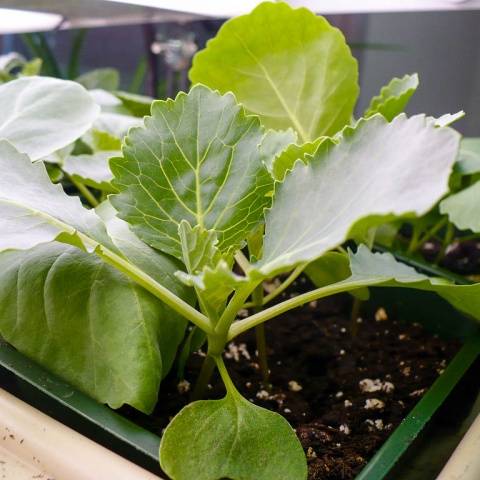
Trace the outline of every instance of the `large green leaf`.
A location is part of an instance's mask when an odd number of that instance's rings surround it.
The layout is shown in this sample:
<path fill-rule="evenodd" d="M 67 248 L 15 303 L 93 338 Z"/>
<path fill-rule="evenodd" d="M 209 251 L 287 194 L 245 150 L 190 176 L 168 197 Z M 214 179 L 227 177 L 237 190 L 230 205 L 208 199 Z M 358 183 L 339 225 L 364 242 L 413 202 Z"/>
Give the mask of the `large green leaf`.
<path fill-rule="evenodd" d="M 160 460 L 162 468 L 173 480 L 216 480 L 226 478 L 234 480 L 305 480 L 307 476 L 307 467 L 304 452 L 293 430 L 285 419 L 278 414 L 254 405 L 237 394 L 229 393 L 224 399 L 200 401 L 189 404 L 175 417 L 166 429 L 163 435 L 160 448 Z"/>
<path fill-rule="evenodd" d="M 480 182 L 477 182 L 469 187 L 444 199 L 440 204 L 440 212 L 447 215 L 452 223 L 460 229 L 463 230 L 471 230 L 474 232 L 480 232 Z"/>
<path fill-rule="evenodd" d="M 396 261 L 391 253 L 373 253 L 362 245 L 355 254 L 350 254 L 350 266 L 352 274 L 344 283 L 359 283 L 391 287 L 404 287 L 435 292 L 445 299 L 460 311 L 480 320 L 480 283 L 469 285 L 455 285 L 441 278 L 432 278 L 418 273 L 411 267 Z"/>
<path fill-rule="evenodd" d="M 153 296 L 95 256 L 87 254 L 75 248 L 57 243 L 49 243 L 27 251 L 5 252 L 0 255 L 0 334 L 17 349 L 99 401 L 116 408 L 127 403 L 148 414 L 156 404 L 160 381 L 170 369 L 178 346 L 184 334 L 185 322 Z M 173 274 L 174 266 L 170 264 L 169 273 Z"/>
<path fill-rule="evenodd" d="M 378 96 L 373 97 L 364 115 L 366 118 L 378 113 L 382 114 L 387 120 L 391 121 L 394 117 L 403 112 L 411 97 L 418 87 L 419 83 L 418 74 L 406 75 L 401 78 L 394 78 L 385 86 L 381 90 Z"/>
<path fill-rule="evenodd" d="M 182 251 L 178 231 L 179 223 L 184 219 L 192 226 L 198 225 L 216 232 L 219 240 L 218 248 L 223 251 L 239 244 L 263 217 L 263 211 L 271 202 L 272 179 L 262 162 L 259 147 L 264 133 L 257 117 L 247 116 L 231 94 L 222 96 L 203 86 L 195 86 L 188 95 L 181 92 L 175 100 L 157 101 L 152 104 L 152 117 L 145 117 L 145 127 L 131 130 L 123 148 L 123 158 L 111 159 L 110 164 L 115 178 L 112 184 L 121 192 L 111 197 L 111 201 L 121 217 L 129 223 L 140 238 L 150 245 L 182 259 Z"/>
<path fill-rule="evenodd" d="M 27 77 L 12 81 L 0 86 L 0 139 L 7 139 L 20 151 L 29 155 L 32 160 L 36 160 L 48 155 L 74 141 L 87 131 L 99 114 L 99 109 L 84 88 L 74 82 L 44 77 Z"/>
<path fill-rule="evenodd" d="M 345 253 L 331 251 L 326 253 L 306 267 L 304 272 L 318 288 L 336 283 L 348 278 L 351 276 L 350 263 L 349 256 Z M 361 289 L 356 289 L 350 293 L 361 300 L 367 300 L 369 297 L 368 289 L 365 288 Z"/>
<path fill-rule="evenodd" d="M 469 285 L 456 285 L 442 278 L 430 277 L 419 273 L 413 268 L 396 260 L 391 253 L 373 253 L 364 245 L 360 245 L 355 253 L 349 252 L 350 262 L 350 276 L 336 283 L 330 283 L 326 288 L 337 293 L 344 291 L 358 291 L 369 286 L 410 288 L 434 292 L 445 299 L 460 311 L 469 315 L 480 321 L 480 283 Z M 319 275 L 318 287 L 325 287 L 324 277 Z M 309 277 L 317 284 L 317 278 L 314 274 Z M 341 275 L 345 277 L 345 272 Z"/>
<path fill-rule="evenodd" d="M 203 83 L 224 93 L 232 91 L 247 110 L 259 115 L 266 126 L 275 129 L 295 128 L 302 142 L 311 141 L 322 135 L 331 135 L 349 123 L 358 94 L 357 80 L 358 76 L 357 62 L 352 56 L 341 32 L 329 25 L 324 18 L 316 16 L 305 8 L 293 9 L 285 3 L 263 2 L 250 13 L 228 21 L 221 27 L 215 38 L 209 41 L 206 48 L 194 57 L 190 78 L 195 83 Z"/>
<path fill-rule="evenodd" d="M 277 184 L 273 204 L 266 217 L 266 231 L 263 257 L 257 265 L 263 275 L 270 275 L 299 263 L 312 261 L 352 236 L 356 236 L 374 226 L 401 216 L 423 215 L 437 202 L 448 189 L 448 178 L 457 154 L 460 135 L 450 128 L 438 128 L 423 115 L 408 118 L 402 114 L 389 123 L 384 117 L 378 115 L 359 121 L 355 127 L 348 127 L 336 139 L 338 143 L 328 140 L 321 143 L 307 165 L 299 162 L 282 183 Z"/>
<path fill-rule="evenodd" d="M 51 183 L 44 164 L 40 162 L 32 163 L 26 155 L 19 153 L 8 141 L 0 140 L 0 193 L 0 251 L 10 249 L 27 249 L 57 239 L 61 236 L 62 240 L 72 242 L 88 250 L 93 250 L 99 242 L 110 244 L 103 224 L 94 211 L 85 209 L 78 198 L 67 196 L 60 185 L 55 185 Z M 78 233 L 88 235 L 89 239 L 87 243 Z"/>

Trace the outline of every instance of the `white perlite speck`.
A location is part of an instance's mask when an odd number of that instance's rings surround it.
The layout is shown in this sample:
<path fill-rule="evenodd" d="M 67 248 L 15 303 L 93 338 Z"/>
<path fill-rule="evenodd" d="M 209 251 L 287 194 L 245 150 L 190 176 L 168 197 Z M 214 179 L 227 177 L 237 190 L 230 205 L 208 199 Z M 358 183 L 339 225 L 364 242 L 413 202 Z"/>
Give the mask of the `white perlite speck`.
<path fill-rule="evenodd" d="M 381 307 L 381 308 L 378 309 L 375 314 L 375 320 L 378 322 L 384 321 L 388 320 L 388 316 L 385 309 Z"/>
<path fill-rule="evenodd" d="M 251 360 L 251 356 L 248 351 L 245 343 L 235 344 L 234 342 L 230 342 L 227 347 L 227 350 L 224 355 L 226 359 L 232 359 L 236 362 L 239 362 L 241 355 L 247 360 Z"/>
<path fill-rule="evenodd" d="M 387 393 L 391 393 L 394 389 L 394 385 L 390 382 L 383 382 L 379 379 L 375 379 L 373 380 L 369 378 L 364 378 L 359 383 L 360 390 L 364 393 L 371 393 L 379 391 L 383 391 Z"/>
<path fill-rule="evenodd" d="M 290 391 L 294 392 L 298 392 L 302 390 L 303 388 L 297 381 L 293 380 L 292 380 L 288 382 L 288 387 Z"/>
<path fill-rule="evenodd" d="M 378 399 L 374 398 L 370 399 L 366 399 L 364 407 L 364 409 L 382 409 L 385 407 L 385 403 L 382 401 Z"/>
<path fill-rule="evenodd" d="M 269 394 L 266 390 L 261 390 L 256 393 L 256 397 L 261 400 L 265 400 L 269 399 L 270 395 Z"/>
<path fill-rule="evenodd" d="M 177 384 L 177 389 L 180 394 L 182 394 L 186 393 L 190 391 L 190 387 L 191 385 L 186 379 L 182 380 Z"/>
<path fill-rule="evenodd" d="M 347 424 L 341 424 L 339 428 L 340 432 L 344 433 L 345 435 L 349 435 L 350 433 L 350 429 Z"/>

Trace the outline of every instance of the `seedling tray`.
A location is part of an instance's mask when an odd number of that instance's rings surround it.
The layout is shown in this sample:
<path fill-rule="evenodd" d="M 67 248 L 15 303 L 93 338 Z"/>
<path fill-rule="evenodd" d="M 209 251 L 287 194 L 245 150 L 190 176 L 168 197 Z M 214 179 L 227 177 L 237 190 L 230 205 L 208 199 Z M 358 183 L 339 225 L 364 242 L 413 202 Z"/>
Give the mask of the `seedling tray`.
<path fill-rule="evenodd" d="M 371 288 L 372 294 L 368 306 L 373 309 L 381 305 L 396 313 L 398 317 L 409 321 L 422 323 L 427 330 L 445 337 L 461 339 L 463 345 L 444 371 L 403 421 L 393 432 L 381 448 L 359 474 L 356 480 L 383 480 L 428 424 L 480 353 L 480 334 L 478 324 L 460 314 L 442 299 L 431 293 L 397 288 Z M 34 406 L 92 439 L 159 475 L 158 452 L 160 437 L 144 429 L 104 405 L 98 403 L 48 372 L 4 342 L 0 342 L 0 370 L 1 386 Z M 427 271 L 453 279 L 448 273 Z M 429 269 L 417 263 L 415 267 L 425 271 Z M 468 281 L 454 277 L 458 281 Z"/>

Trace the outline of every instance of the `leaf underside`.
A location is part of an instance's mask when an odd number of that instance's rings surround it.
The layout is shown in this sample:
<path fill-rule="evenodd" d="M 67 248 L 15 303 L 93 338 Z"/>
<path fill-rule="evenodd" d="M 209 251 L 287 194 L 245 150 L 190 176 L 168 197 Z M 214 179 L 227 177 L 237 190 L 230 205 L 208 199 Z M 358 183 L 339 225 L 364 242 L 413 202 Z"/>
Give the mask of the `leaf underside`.
<path fill-rule="evenodd" d="M 458 150 L 459 134 L 448 128 L 438 128 L 423 115 L 408 118 L 404 115 L 397 116 L 390 124 L 383 116 L 377 115 L 365 120 L 360 120 L 355 127 L 348 127 L 335 139 L 338 143 L 328 140 L 321 143 L 312 158 L 305 164 L 298 162 L 282 183 L 277 184 L 273 204 L 266 216 L 266 229 L 263 257 L 255 267 L 264 275 L 271 275 L 294 266 L 299 263 L 312 261 L 352 236 L 357 236 L 375 226 L 400 216 L 426 214 L 448 189 L 448 179 Z"/>
<path fill-rule="evenodd" d="M 85 90 L 78 84 L 74 82 L 45 77 L 23 77 L 0 86 L 0 139 L 8 139 L 20 152 L 28 154 L 32 160 L 41 159 L 70 144 L 86 132 L 98 116 L 99 108 Z"/>
<path fill-rule="evenodd" d="M 462 230 L 471 230 L 474 232 L 480 232 L 480 182 L 477 182 L 469 187 L 457 193 L 451 195 L 444 199 L 440 204 L 440 213 L 448 215 L 450 221 L 457 227 Z"/>

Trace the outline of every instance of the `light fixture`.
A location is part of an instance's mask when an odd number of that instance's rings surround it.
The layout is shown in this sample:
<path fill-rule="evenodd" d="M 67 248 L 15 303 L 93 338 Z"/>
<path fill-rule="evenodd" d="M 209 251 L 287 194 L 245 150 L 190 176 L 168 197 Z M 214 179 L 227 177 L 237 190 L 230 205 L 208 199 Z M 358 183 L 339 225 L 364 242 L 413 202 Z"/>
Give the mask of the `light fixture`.
<path fill-rule="evenodd" d="M 31 32 L 46 31 L 55 29 L 62 23 L 63 17 L 57 14 L 13 9 L 0 8 L 0 34 L 10 34 Z"/>
<path fill-rule="evenodd" d="M 320 14 L 353 13 L 396 12 L 421 11 L 466 10 L 473 10 L 480 9 L 480 0 L 356 0 L 286 0 L 293 7 L 305 6 Z M 137 0 L 108 0 L 106 1 L 137 5 L 166 10 L 196 14 L 202 16 L 222 18 L 226 18 L 246 13 L 252 10 L 262 0 Z"/>
<path fill-rule="evenodd" d="M 144 6 L 154 8 L 196 14 L 202 16 L 224 18 L 250 12 L 261 0 L 205 0 L 201 1 L 197 0 L 106 0 L 113 2 Z"/>

